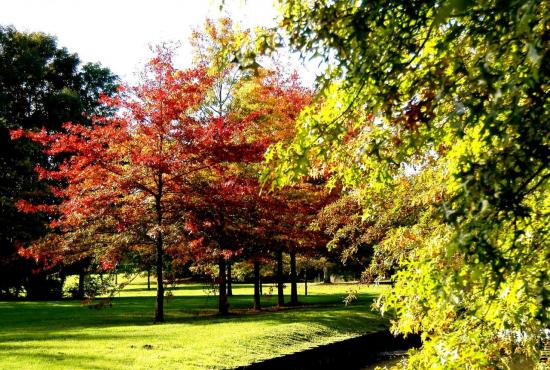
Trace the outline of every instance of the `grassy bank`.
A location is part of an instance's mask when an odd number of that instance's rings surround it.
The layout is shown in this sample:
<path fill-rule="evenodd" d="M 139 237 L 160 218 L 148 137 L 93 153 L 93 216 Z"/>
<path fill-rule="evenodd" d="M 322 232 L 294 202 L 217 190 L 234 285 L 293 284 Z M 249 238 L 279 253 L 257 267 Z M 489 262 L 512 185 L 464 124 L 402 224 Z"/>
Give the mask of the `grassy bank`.
<path fill-rule="evenodd" d="M 174 297 L 166 307 L 166 324 L 153 324 L 154 290 L 148 291 L 142 279 L 130 285 L 113 300 L 113 307 L 99 310 L 82 307 L 79 301 L 29 302 L 0 302 L 0 369 L 120 369 L 229 368 L 280 355 L 382 329 L 387 322 L 370 309 L 371 301 L 379 294 L 381 288 L 353 286 L 358 292 L 358 301 L 348 307 L 341 302 L 351 285 L 310 285 L 308 297 L 299 296 L 306 305 L 298 308 L 275 310 L 276 296 L 264 296 L 262 303 L 267 309 L 259 313 L 250 310 L 252 303 L 252 286 L 236 284 L 230 302 L 233 313 L 227 317 L 216 316 L 217 298 L 207 293 L 207 286 L 199 284 L 180 285 L 173 291 Z M 266 285 L 264 293 L 270 289 Z"/>

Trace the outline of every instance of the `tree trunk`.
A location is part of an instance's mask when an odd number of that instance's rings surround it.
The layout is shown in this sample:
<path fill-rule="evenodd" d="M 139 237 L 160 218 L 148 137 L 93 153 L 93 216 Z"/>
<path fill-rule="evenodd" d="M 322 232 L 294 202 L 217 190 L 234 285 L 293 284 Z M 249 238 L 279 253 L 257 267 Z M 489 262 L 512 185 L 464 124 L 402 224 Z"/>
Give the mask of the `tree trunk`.
<path fill-rule="evenodd" d="M 147 290 L 151 290 L 151 283 L 150 278 L 151 274 L 151 270 L 152 269 L 148 268 L 147 273 Z"/>
<path fill-rule="evenodd" d="M 329 272 L 328 271 L 328 267 L 326 266 L 324 267 L 323 268 L 323 283 L 331 283 L 330 278 Z"/>
<path fill-rule="evenodd" d="M 232 296 L 232 264 L 229 260 L 227 263 L 227 296 Z"/>
<path fill-rule="evenodd" d="M 164 322 L 164 297 L 163 274 L 163 234 L 161 229 L 162 225 L 162 208 L 161 204 L 162 190 L 162 175 L 159 173 L 159 195 L 155 199 L 156 204 L 157 226 L 158 227 L 156 245 L 156 262 L 157 284 L 156 306 L 155 315 L 155 322 Z"/>
<path fill-rule="evenodd" d="M 260 283 L 260 264 L 258 260 L 255 260 L 254 263 L 254 310 L 261 310 L 261 302 Z"/>
<path fill-rule="evenodd" d="M 283 279 L 283 259 L 282 252 L 280 249 L 277 253 L 277 279 L 278 301 L 278 306 L 284 306 L 284 300 Z"/>
<path fill-rule="evenodd" d="M 219 256 L 219 261 L 219 313 L 223 315 L 228 314 L 228 304 L 227 300 L 226 281 L 226 262 L 223 256 Z"/>
<path fill-rule="evenodd" d="M 83 268 L 79 273 L 78 290 L 78 298 L 80 299 L 84 298 L 84 290 L 85 276 L 85 272 Z"/>
<path fill-rule="evenodd" d="M 308 284 L 307 267 L 304 271 L 304 278 L 305 282 L 304 289 L 305 289 L 304 294 L 306 297 L 308 294 Z"/>
<path fill-rule="evenodd" d="M 259 287 L 260 295 L 263 295 L 263 285 L 261 276 L 260 274 L 259 281 Z"/>
<path fill-rule="evenodd" d="M 163 241 L 161 233 L 159 231 L 158 238 L 156 248 L 156 256 L 157 254 L 156 262 L 157 284 L 156 309 L 155 316 L 155 322 L 164 322 L 164 297 L 163 274 Z"/>
<path fill-rule="evenodd" d="M 290 251 L 290 269 L 291 291 L 291 295 L 290 304 L 293 305 L 297 305 L 298 303 L 297 285 L 296 262 L 296 251 L 295 247 L 292 247 Z"/>

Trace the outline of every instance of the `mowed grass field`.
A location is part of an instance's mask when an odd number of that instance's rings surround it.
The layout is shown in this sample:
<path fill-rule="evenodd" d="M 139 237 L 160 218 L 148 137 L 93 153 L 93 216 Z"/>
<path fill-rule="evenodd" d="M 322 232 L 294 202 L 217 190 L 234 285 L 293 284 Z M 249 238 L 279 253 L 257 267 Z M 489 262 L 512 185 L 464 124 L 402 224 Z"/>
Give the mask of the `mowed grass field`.
<path fill-rule="evenodd" d="M 216 369 L 231 368 L 371 332 L 382 330 L 387 327 L 387 321 L 371 310 L 371 303 L 379 294 L 382 287 L 342 284 L 310 284 L 308 297 L 300 296 L 303 307 L 275 310 L 276 296 L 264 296 L 262 300 L 265 310 L 258 313 L 251 310 L 253 289 L 251 285 L 234 284 L 233 296 L 229 298 L 233 313 L 225 317 L 216 315 L 217 297 L 207 293 L 208 286 L 200 284 L 186 284 L 177 286 L 173 291 L 174 296 L 166 306 L 166 323 L 153 324 L 155 290 L 147 291 L 144 279 L 137 279 L 114 298 L 112 307 L 97 310 L 81 306 L 80 301 L 70 300 L 42 302 L 0 302 L 0 369 Z M 358 291 L 358 299 L 353 305 L 345 306 L 342 301 L 350 287 Z M 264 293 L 268 292 L 271 285 L 264 285 Z M 303 295 L 303 284 L 298 292 Z"/>

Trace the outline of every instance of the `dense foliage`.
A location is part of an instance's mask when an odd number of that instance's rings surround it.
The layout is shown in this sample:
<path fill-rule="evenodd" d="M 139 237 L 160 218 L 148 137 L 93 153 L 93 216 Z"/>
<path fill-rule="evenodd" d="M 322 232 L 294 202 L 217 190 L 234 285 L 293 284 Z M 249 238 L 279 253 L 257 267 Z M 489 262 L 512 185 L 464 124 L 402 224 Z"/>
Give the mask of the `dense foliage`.
<path fill-rule="evenodd" d="M 46 233 L 45 219 L 38 215 L 23 215 L 17 212 L 14 204 L 20 198 L 51 201 L 51 194 L 46 192 L 33 169 L 36 164 L 53 165 L 41 152 L 38 146 L 27 141 L 12 142 L 8 130 L 17 128 L 32 129 L 44 127 L 51 132 L 60 130 L 62 121 L 77 120 L 88 123 L 88 116 L 97 113 L 109 113 L 98 102 L 99 93 L 110 95 L 115 91 L 116 77 L 107 69 L 92 63 L 82 65 L 77 55 L 59 47 L 54 37 L 39 33 L 22 33 L 11 27 L 0 27 L 0 296 L 17 296 L 24 289 L 29 297 L 46 297 L 59 282 L 47 278 L 44 274 L 32 273 L 38 266 L 19 257 L 16 252 L 15 241 L 29 241 Z"/>
<path fill-rule="evenodd" d="M 325 193 L 323 187 L 312 184 L 305 184 L 274 194 L 262 192 L 258 176 L 267 146 L 291 138 L 294 133 L 295 121 L 301 109 L 312 100 L 312 92 L 302 86 L 296 73 L 286 72 L 278 61 L 265 59 L 255 74 L 239 68 L 233 57 L 233 50 L 251 42 L 253 36 L 249 30 L 240 30 L 226 17 L 216 22 L 207 19 L 203 29 L 195 31 L 191 40 L 195 53 L 195 62 L 205 67 L 214 80 L 201 107 L 201 114 L 229 123 L 238 122 L 242 128 L 241 135 L 232 137 L 233 147 L 227 147 L 224 153 L 226 160 L 225 165 L 210 168 L 211 172 L 197 187 L 195 194 L 197 198 L 189 213 L 188 231 L 191 242 L 186 251 L 198 265 L 218 262 L 218 281 L 220 285 L 220 312 L 224 313 L 228 310 L 225 300 L 226 287 L 225 265 L 233 259 L 245 259 L 255 264 L 258 273 L 260 262 L 272 257 L 273 252 L 310 249 L 323 246 L 315 236 L 319 234 L 306 229 Z M 256 301 L 259 302 L 259 291 L 256 291 Z"/>
<path fill-rule="evenodd" d="M 173 50 L 160 46 L 135 85 L 115 90 L 115 77 L 95 63 L 79 67 L 79 58 L 58 47 L 53 38 L 40 34 L 22 34 L 10 28 L 0 29 L 0 99 L 1 181 L 0 249 L 3 265 L 31 270 L 15 256 L 16 240 L 31 247 L 18 250 L 47 270 L 65 263 L 95 261 L 108 271 L 124 259 L 148 270 L 156 263 L 157 287 L 156 321 L 163 321 L 165 253 L 175 264 L 193 262 L 198 270 L 218 263 L 219 311 L 227 314 L 226 264 L 241 258 L 254 265 L 255 308 L 260 309 L 260 266 L 276 255 L 279 304 L 284 304 L 282 280 L 283 251 L 290 253 L 291 303 L 297 304 L 296 253 L 313 256 L 321 244 L 339 252 L 343 261 L 365 265 L 364 280 L 390 277 L 395 285 L 376 302 L 377 309 L 394 312 L 393 331 L 400 334 L 421 333 L 424 346 L 412 352 L 405 365 L 411 368 L 506 368 L 517 354 L 537 359 L 549 326 L 550 220 L 550 3 L 546 0 L 436 0 L 422 1 L 280 0 L 282 33 L 236 29 L 230 20 L 209 21 L 190 39 L 195 52 L 194 68 L 179 71 L 172 63 Z M 317 98 L 278 62 L 256 59 L 257 53 L 266 54 L 287 42 L 304 57 L 310 57 L 322 67 Z M 1 294 L 19 294 L 23 273 L 8 271 L 0 289 Z M 263 158 L 267 162 L 261 178 L 274 192 L 266 192 L 258 178 Z M 26 283 L 28 297 L 34 289 Z M 257 50 L 250 51 L 255 38 Z"/>
<path fill-rule="evenodd" d="M 231 20 L 223 19 L 218 23 L 207 21 L 204 31 L 196 31 L 192 40 L 196 53 L 195 67 L 185 70 L 178 70 L 172 62 L 173 50 L 167 45 L 156 48 L 156 56 L 147 63 L 137 84 L 122 86 L 113 97 L 101 95 L 100 100 L 111 114 L 97 114 L 90 117 L 92 123 L 65 122 L 61 131 L 16 129 L 11 131 L 12 139 L 18 141 L 28 139 L 43 146 L 43 155 L 51 161 L 60 161 L 57 166 L 37 165 L 34 169 L 49 192 L 59 198 L 55 203 L 36 198 L 21 198 L 16 204 L 20 213 L 34 215 L 45 214 L 49 219 L 49 234 L 23 244 L 18 253 L 42 263 L 47 270 L 64 263 L 91 261 L 105 270 L 114 270 L 117 265 L 131 264 L 150 271 L 155 260 L 157 283 L 156 321 L 163 321 L 166 255 L 177 269 L 191 261 L 196 269 L 218 263 L 219 309 L 222 314 L 229 312 L 226 294 L 226 262 L 234 257 L 261 260 L 277 249 L 287 248 L 291 254 L 291 270 L 294 274 L 293 290 L 296 294 L 296 268 L 295 257 L 297 249 L 320 247 L 318 233 L 307 229 L 325 193 L 322 187 L 309 183 L 275 196 L 261 190 L 258 173 L 267 145 L 284 136 L 294 124 L 300 110 L 311 98 L 311 94 L 301 86 L 295 75 L 265 68 L 256 76 L 240 71 L 235 63 L 223 55 L 227 46 L 247 37 L 245 32 L 233 31 Z"/>
<path fill-rule="evenodd" d="M 264 174 L 265 180 L 279 186 L 296 180 L 321 163 L 332 171 L 334 185 L 340 180 L 361 202 L 365 219 L 381 217 L 378 196 L 409 197 L 409 192 L 395 192 L 403 178 L 434 170 L 433 185 L 425 181 L 425 187 L 442 187 L 437 211 L 417 220 L 419 230 L 407 253 L 400 257 L 395 290 L 380 302 L 382 309 L 394 308 L 397 312 L 394 330 L 402 333 L 421 332 L 425 341 L 422 349 L 414 353 L 408 363 L 410 368 L 505 367 L 517 351 L 537 358 L 543 329 L 549 326 L 549 293 L 548 287 L 550 247 L 548 242 L 550 157 L 549 83 L 550 53 L 550 3 L 539 0 L 517 1 L 365 1 L 281 0 L 282 24 L 291 45 L 305 56 L 321 59 L 324 67 L 318 104 L 309 108 L 301 117 L 293 143 L 276 151 L 270 158 L 271 169 Z M 261 50 L 278 37 L 265 37 L 258 43 Z M 393 249 L 399 248 L 400 238 L 393 240 Z"/>

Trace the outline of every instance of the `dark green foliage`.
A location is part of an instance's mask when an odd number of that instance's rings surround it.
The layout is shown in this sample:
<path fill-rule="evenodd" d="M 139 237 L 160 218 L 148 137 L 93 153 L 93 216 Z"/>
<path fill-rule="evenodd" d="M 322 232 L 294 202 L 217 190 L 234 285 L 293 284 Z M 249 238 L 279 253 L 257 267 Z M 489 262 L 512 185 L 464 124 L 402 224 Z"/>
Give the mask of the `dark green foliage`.
<path fill-rule="evenodd" d="M 111 95 L 116 89 L 116 76 L 98 64 L 87 64 L 82 67 L 78 56 L 58 47 L 54 37 L 40 33 L 21 33 L 11 27 L 0 27 L 0 296 L 18 295 L 25 285 L 28 295 L 35 293 L 43 298 L 40 288 L 30 288 L 37 276 L 31 278 L 31 270 L 39 267 L 32 262 L 24 260 L 16 254 L 16 241 L 24 243 L 46 233 L 46 220 L 43 216 L 18 213 L 14 205 L 17 200 L 22 198 L 35 201 L 39 198 L 54 201 L 47 191 L 44 184 L 39 183 L 33 168 L 39 163 L 45 167 L 55 165 L 56 161 L 45 156 L 37 145 L 24 140 L 11 141 L 8 130 L 20 128 L 29 129 L 39 129 L 43 127 L 51 131 L 58 131 L 65 121 L 89 122 L 89 115 L 108 113 L 97 103 L 100 93 Z"/>

